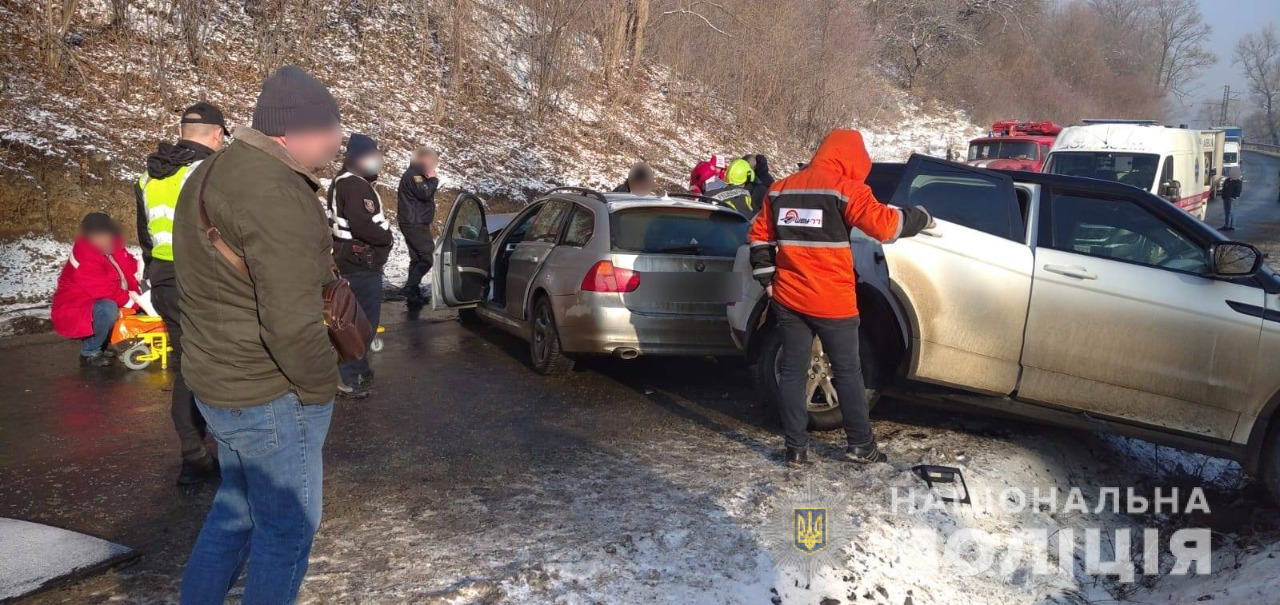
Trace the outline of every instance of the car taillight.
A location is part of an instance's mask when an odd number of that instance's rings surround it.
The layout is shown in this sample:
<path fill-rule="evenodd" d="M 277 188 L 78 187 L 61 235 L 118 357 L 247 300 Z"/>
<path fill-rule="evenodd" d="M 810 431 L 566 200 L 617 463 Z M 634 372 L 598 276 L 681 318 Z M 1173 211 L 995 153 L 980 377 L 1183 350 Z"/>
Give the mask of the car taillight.
<path fill-rule="evenodd" d="M 582 291 L 605 292 L 631 292 L 636 290 L 640 283 L 640 273 L 629 269 L 616 267 L 609 261 L 599 261 L 593 265 L 583 279 L 581 286 Z"/>

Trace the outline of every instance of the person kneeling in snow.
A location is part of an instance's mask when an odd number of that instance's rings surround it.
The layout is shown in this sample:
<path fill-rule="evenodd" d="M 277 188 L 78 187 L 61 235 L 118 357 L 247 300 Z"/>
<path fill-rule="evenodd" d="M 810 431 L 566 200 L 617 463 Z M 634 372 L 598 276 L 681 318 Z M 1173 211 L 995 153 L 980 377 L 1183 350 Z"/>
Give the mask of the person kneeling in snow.
<path fill-rule="evenodd" d="M 95 212 L 84 216 L 70 255 L 61 272 L 53 299 L 51 317 L 56 332 L 63 337 L 82 340 L 81 365 L 105 368 L 115 353 L 106 347 L 120 307 L 133 307 L 130 292 L 139 292 L 140 262 L 125 248 L 121 226 L 106 214 Z"/>

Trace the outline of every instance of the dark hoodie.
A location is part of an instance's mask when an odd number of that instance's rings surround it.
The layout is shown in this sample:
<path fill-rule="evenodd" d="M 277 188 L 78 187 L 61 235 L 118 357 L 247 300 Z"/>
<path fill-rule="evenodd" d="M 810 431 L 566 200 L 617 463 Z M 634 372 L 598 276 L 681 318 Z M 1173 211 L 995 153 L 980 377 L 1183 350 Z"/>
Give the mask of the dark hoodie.
<path fill-rule="evenodd" d="M 754 208 L 760 208 L 763 200 L 767 194 L 770 187 L 775 180 L 769 169 L 767 157 L 762 154 L 757 154 L 754 172 L 755 180 L 749 186 Z"/>
<path fill-rule="evenodd" d="M 156 152 L 149 155 L 146 160 L 147 172 L 151 179 L 163 179 L 173 175 L 181 168 L 202 160 L 213 154 L 213 150 L 199 143 L 183 139 L 174 144 L 160 143 Z M 153 243 L 149 229 L 145 202 L 140 182 L 135 181 L 135 192 L 138 238 L 146 268 L 146 275 L 153 285 L 174 279 L 172 263 L 164 261 L 154 262 L 151 253 Z"/>

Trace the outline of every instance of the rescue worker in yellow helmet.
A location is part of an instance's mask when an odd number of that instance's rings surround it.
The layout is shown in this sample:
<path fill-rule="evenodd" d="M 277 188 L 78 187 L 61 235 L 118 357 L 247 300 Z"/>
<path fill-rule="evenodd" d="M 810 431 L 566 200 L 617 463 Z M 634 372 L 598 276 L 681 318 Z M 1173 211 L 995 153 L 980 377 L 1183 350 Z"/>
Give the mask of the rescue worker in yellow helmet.
<path fill-rule="evenodd" d="M 750 191 L 745 187 L 755 178 L 749 163 L 742 159 L 736 159 L 729 164 L 724 182 L 716 186 L 709 181 L 704 195 L 713 198 L 737 211 L 748 219 L 754 218 L 758 209 L 754 203 Z"/>
<path fill-rule="evenodd" d="M 170 360 L 174 382 L 172 389 L 171 415 L 180 441 L 182 466 L 177 482 L 181 485 L 194 484 L 218 476 L 218 463 L 205 446 L 205 423 L 181 374 L 180 368 L 182 332 L 178 302 L 179 297 L 173 261 L 173 224 L 178 198 L 184 184 L 200 163 L 221 148 L 228 133 L 223 114 L 218 107 L 202 102 L 189 107 L 183 112 L 179 127 L 179 139 L 175 144 L 161 143 L 156 152 L 147 157 L 147 170 L 140 175 L 135 187 L 137 209 L 138 235 L 151 288 L 151 302 L 164 321 L 172 350 Z"/>

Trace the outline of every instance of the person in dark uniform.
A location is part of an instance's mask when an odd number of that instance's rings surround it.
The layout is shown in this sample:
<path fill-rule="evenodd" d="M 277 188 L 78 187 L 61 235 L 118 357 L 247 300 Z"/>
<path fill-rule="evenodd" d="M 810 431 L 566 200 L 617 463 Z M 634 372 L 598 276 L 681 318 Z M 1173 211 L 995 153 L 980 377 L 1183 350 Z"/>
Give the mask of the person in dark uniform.
<path fill-rule="evenodd" d="M 206 424 L 181 374 L 182 334 L 178 287 L 174 265 L 173 243 L 174 219 L 179 195 L 187 179 L 203 161 L 222 147 L 227 130 L 223 114 L 218 107 L 202 102 L 191 106 L 183 112 L 179 127 L 179 139 L 175 144 L 161 143 L 157 151 L 147 157 L 147 169 L 138 178 L 135 187 L 139 241 L 151 287 L 151 302 L 164 321 L 172 351 L 170 359 L 175 375 L 172 387 L 171 415 L 180 441 L 182 465 L 177 481 L 178 485 L 190 485 L 218 476 L 218 464 L 205 445 Z"/>
<path fill-rule="evenodd" d="M 434 245 L 432 226 L 435 216 L 435 196 L 439 183 L 436 171 L 439 156 L 433 148 L 423 146 L 416 151 L 410 164 L 400 179 L 397 195 L 399 227 L 407 245 L 410 262 L 408 279 L 401 293 L 412 306 L 426 303 L 420 288 L 423 277 L 431 270 Z"/>
<path fill-rule="evenodd" d="M 348 281 L 357 300 L 372 326 L 378 326 L 383 295 L 383 269 L 394 242 L 389 223 L 384 214 L 380 198 L 373 184 L 382 166 L 382 155 L 373 139 L 357 132 L 349 138 L 342 169 L 328 190 L 328 210 L 333 238 L 333 257 L 339 272 Z M 367 397 L 373 376 L 366 354 L 364 358 L 339 365 L 340 380 L 339 395 L 352 398 Z"/>

